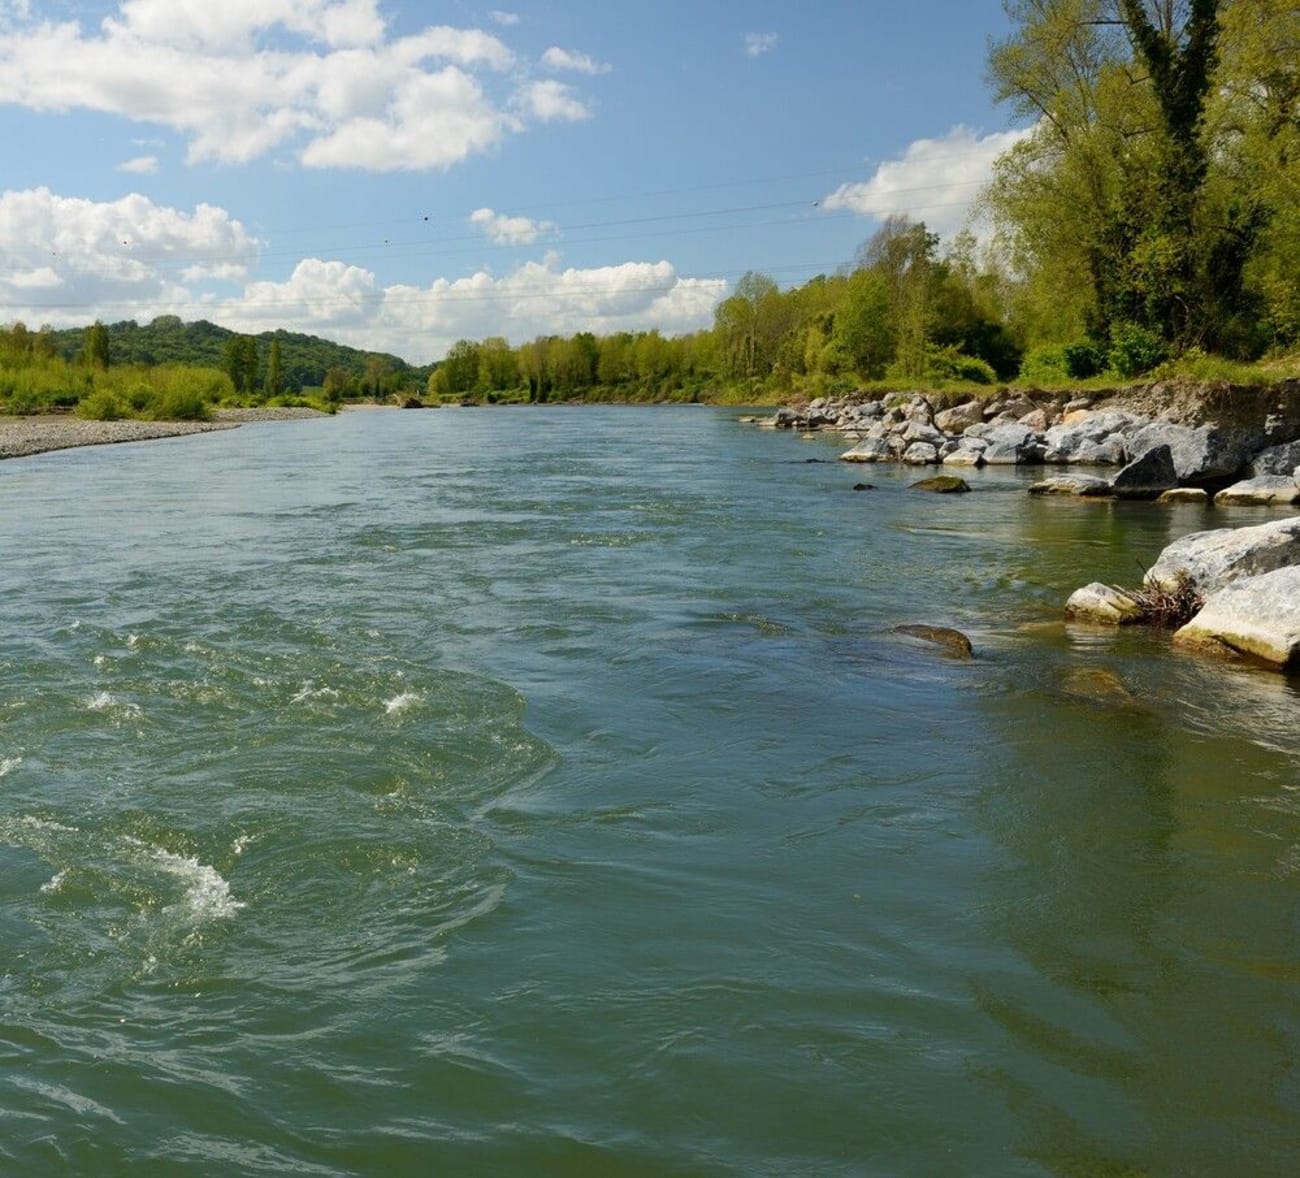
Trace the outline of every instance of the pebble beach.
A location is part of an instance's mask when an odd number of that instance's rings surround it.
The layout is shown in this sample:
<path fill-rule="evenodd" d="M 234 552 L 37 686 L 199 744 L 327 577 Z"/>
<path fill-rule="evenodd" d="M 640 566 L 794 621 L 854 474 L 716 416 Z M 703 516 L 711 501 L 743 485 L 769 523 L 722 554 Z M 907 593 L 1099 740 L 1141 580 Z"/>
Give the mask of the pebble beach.
<path fill-rule="evenodd" d="M 0 459 L 24 457 L 55 450 L 86 446 L 143 441 L 236 428 L 245 422 L 296 419 L 324 415 L 315 410 L 295 408 L 218 409 L 212 421 L 200 422 L 121 420 L 115 421 L 92 421 L 69 415 L 46 415 L 23 417 L 0 417 Z"/>

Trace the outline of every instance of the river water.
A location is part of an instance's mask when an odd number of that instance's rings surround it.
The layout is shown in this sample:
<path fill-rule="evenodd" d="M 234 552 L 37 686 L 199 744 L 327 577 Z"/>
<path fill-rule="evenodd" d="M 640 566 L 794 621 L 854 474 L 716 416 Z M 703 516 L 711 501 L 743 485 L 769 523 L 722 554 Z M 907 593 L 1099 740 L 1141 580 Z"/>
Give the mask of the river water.
<path fill-rule="evenodd" d="M 836 465 L 837 443 L 755 431 L 721 409 L 558 408 L 356 413 L 161 442 L 55 453 L 0 464 L 0 1172 L 17 1174 L 1092 1175 L 1284 1174 L 1300 1167 L 1300 690 L 1284 678 L 1179 654 L 1156 636 L 1063 627 L 1060 604 L 1087 580 L 1129 581 L 1178 533 L 1269 518 L 1264 512 L 1031 499 L 1016 469 L 971 473 L 975 494 L 939 497 L 906 490 L 916 471 Z M 978 656 L 962 663 L 888 631 L 916 621 L 963 628 Z"/>

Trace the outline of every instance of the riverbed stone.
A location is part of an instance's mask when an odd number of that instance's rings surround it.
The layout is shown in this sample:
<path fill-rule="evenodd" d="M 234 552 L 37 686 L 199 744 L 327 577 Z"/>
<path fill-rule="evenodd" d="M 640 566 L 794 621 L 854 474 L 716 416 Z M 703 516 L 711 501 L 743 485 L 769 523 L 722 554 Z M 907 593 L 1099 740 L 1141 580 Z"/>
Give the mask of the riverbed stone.
<path fill-rule="evenodd" d="M 1044 462 L 1051 464 L 1123 465 L 1128 455 L 1125 432 L 1134 426 L 1136 419 L 1129 414 L 1117 411 L 1103 411 L 1077 410 L 1066 415 L 1061 423 L 1048 429 L 1044 436 L 1045 449 Z"/>
<path fill-rule="evenodd" d="M 1244 505 L 1290 505 L 1300 500 L 1300 489 L 1293 476 L 1270 474 L 1243 480 L 1217 493 L 1214 498 L 1215 506 Z"/>
<path fill-rule="evenodd" d="M 1254 526 L 1216 529 L 1187 534 L 1167 546 L 1144 577 L 1147 584 L 1171 590 L 1177 586 L 1180 574 L 1186 574 L 1200 591 L 1207 595 L 1239 579 L 1262 575 L 1283 567 L 1300 565 L 1300 516 L 1293 516 Z"/>
<path fill-rule="evenodd" d="M 950 466 L 978 467 L 984 465 L 983 446 L 975 446 L 967 443 L 981 441 L 983 439 L 967 439 L 963 438 L 961 444 L 955 449 L 943 457 L 943 465 Z"/>
<path fill-rule="evenodd" d="M 1067 601 L 1065 609 L 1067 617 L 1072 620 L 1111 625 L 1128 625 L 1143 622 L 1144 614 L 1142 607 L 1132 596 L 1117 588 L 1100 582 L 1094 582 L 1075 591 Z"/>
<path fill-rule="evenodd" d="M 950 475 L 940 475 L 913 483 L 910 489 L 942 494 L 957 494 L 968 493 L 971 489 L 964 479 Z"/>
<path fill-rule="evenodd" d="M 865 439 L 849 450 L 839 455 L 841 461 L 856 463 L 868 463 L 888 461 L 893 457 L 887 438 L 882 437 L 871 437 Z"/>
<path fill-rule="evenodd" d="M 911 443 L 903 453 L 902 460 L 907 465 L 930 465 L 939 463 L 939 454 L 938 447 L 932 443 L 923 441 L 917 441 Z"/>
<path fill-rule="evenodd" d="M 1121 469 L 1112 481 L 1112 489 L 1116 497 L 1127 499 L 1153 499 L 1179 484 L 1170 448 L 1167 444 L 1160 444 L 1150 449 Z"/>
<path fill-rule="evenodd" d="M 1075 474 L 1071 475 L 1054 476 L 1036 483 L 1029 488 L 1029 494 L 1042 496 L 1053 495 L 1062 495 L 1084 497 L 1105 497 L 1111 495 L 1111 485 L 1109 480 L 1095 476 Z"/>
<path fill-rule="evenodd" d="M 1182 645 L 1223 649 L 1258 660 L 1276 669 L 1287 669 L 1300 665 L 1300 566 L 1290 566 L 1257 576 L 1240 579 L 1210 595 L 1199 613 L 1175 634 L 1175 641 Z"/>
<path fill-rule="evenodd" d="M 1209 493 L 1203 488 L 1179 487 L 1163 492 L 1156 501 L 1161 504 L 1183 504 L 1204 505 L 1209 502 Z"/>
<path fill-rule="evenodd" d="M 967 635 L 953 628 L 919 624 L 906 624 L 893 627 L 892 632 L 910 637 L 941 647 L 949 657 L 960 659 L 970 659 L 973 655 L 972 643 Z"/>
<path fill-rule="evenodd" d="M 1014 465 L 1041 462 L 1044 448 L 1042 436 L 1027 426 L 1013 422 L 1007 424 L 997 425 L 985 431 L 983 435 L 988 444 L 983 455 L 985 463 L 991 465 Z"/>

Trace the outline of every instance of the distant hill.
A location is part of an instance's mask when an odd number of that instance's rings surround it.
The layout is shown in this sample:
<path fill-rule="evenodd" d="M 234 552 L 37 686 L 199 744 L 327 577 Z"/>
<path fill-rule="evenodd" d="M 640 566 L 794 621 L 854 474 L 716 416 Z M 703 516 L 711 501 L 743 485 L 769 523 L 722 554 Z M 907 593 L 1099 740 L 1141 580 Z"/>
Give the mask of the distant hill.
<path fill-rule="evenodd" d="M 238 333 L 204 320 L 186 323 L 176 316 L 160 316 L 145 326 L 129 320 L 108 324 L 111 364 L 139 363 L 152 364 L 174 363 L 223 368 L 227 340 Z M 428 368 L 415 368 L 395 355 L 363 351 L 310 335 L 279 330 L 257 334 L 260 363 L 264 368 L 272 339 L 279 339 L 281 352 L 281 387 L 288 390 L 322 386 L 326 372 L 334 367 L 359 377 L 365 377 L 370 360 L 377 358 L 385 363 L 390 373 L 400 374 L 413 383 L 428 373 Z M 85 328 L 72 328 L 53 332 L 59 353 L 69 360 L 76 360 L 85 345 Z"/>

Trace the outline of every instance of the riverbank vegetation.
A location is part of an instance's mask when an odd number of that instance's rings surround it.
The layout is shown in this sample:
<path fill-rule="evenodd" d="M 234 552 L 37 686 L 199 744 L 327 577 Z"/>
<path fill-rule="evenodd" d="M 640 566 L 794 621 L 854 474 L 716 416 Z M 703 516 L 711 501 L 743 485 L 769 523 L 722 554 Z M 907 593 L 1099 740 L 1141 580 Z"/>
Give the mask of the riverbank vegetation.
<path fill-rule="evenodd" d="M 761 272 L 746 273 L 717 308 L 711 328 L 671 339 L 653 331 L 542 337 L 516 346 L 501 337 L 457 341 L 443 360 L 426 368 L 282 330 L 255 337 L 164 316 L 143 327 L 131 322 L 67 332 L 29 332 L 21 323 L 0 334 L 0 411 L 29 412 L 72 407 L 89 414 L 198 412 L 215 403 L 336 405 L 360 397 L 429 403 L 696 400 L 755 402 L 893 388 L 1084 387 L 1170 377 L 1249 384 L 1300 376 L 1300 6 L 1284 0 L 1005 0 L 1013 32 L 989 51 L 989 83 L 1026 127 L 1019 143 L 999 159 L 969 229 L 946 241 L 903 214 L 887 218 L 841 270 L 784 290 Z"/>

